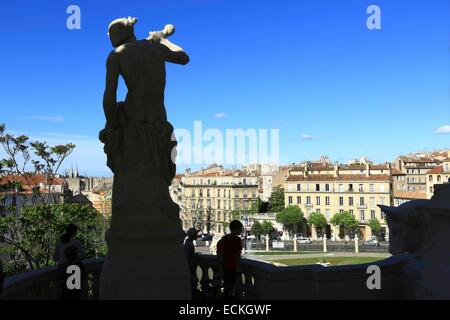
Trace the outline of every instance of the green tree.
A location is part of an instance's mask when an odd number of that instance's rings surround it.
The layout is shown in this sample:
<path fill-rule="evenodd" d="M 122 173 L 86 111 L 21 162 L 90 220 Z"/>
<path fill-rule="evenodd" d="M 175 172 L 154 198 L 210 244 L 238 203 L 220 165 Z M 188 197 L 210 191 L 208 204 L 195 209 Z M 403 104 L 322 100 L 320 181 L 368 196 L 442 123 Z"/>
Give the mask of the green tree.
<path fill-rule="evenodd" d="M 285 205 L 284 193 L 284 189 L 282 187 L 278 186 L 276 187 L 274 187 L 274 188 L 271 195 L 269 199 L 269 204 L 268 208 L 270 212 L 276 212 L 274 213 L 280 212 L 284 209 Z"/>
<path fill-rule="evenodd" d="M 335 226 L 337 226 L 343 229 L 344 233 L 344 234 L 349 236 L 354 233 L 357 229 L 359 225 L 357 220 L 356 219 L 350 212 L 346 211 L 343 212 L 335 213 L 331 219 L 330 222 Z"/>
<path fill-rule="evenodd" d="M 304 221 L 304 217 L 302 212 L 300 208 L 297 206 L 292 206 L 292 205 L 287 207 L 280 212 L 276 215 L 276 220 L 277 222 L 282 224 L 289 233 L 291 235 L 293 231 L 297 230 L 298 225 Z"/>
<path fill-rule="evenodd" d="M 56 202 L 50 195 L 51 188 L 54 183 L 56 174 L 64 160 L 71 154 L 76 145 L 70 143 L 64 145 L 48 146 L 46 142 L 29 142 L 29 138 L 25 135 L 16 136 L 12 134 L 6 133 L 6 126 L 0 123 L 0 144 L 3 148 L 4 153 L 7 157 L 0 160 L 0 174 L 13 176 L 16 175 L 21 176 L 32 189 L 33 193 L 31 200 L 35 203 L 44 201 L 47 202 Z M 46 190 L 41 190 L 37 180 L 32 178 L 37 174 L 41 174 L 45 176 L 46 180 Z"/>
<path fill-rule="evenodd" d="M 381 231 L 381 225 L 378 219 L 376 218 L 374 218 L 370 220 L 369 219 L 368 226 L 371 228 L 372 232 L 377 239 L 378 239 Z"/>
<path fill-rule="evenodd" d="M 79 228 L 77 237 L 85 248 L 87 257 L 101 256 L 106 253 L 106 245 L 104 239 L 104 233 L 107 227 L 108 220 L 106 224 L 101 214 L 90 206 L 70 203 L 61 203 L 57 204 L 39 204 L 31 206 L 25 206 L 20 217 L 12 216 L 4 216 L 0 217 L 0 234 L 3 234 L 0 241 L 4 243 L 12 258 L 8 263 L 9 271 L 15 273 L 36 269 L 53 264 L 53 255 L 55 245 L 59 238 L 64 233 L 66 225 L 74 222 Z"/>
<path fill-rule="evenodd" d="M 259 221 L 255 221 L 252 226 L 251 229 L 251 234 L 255 235 L 258 239 L 259 239 L 262 234 L 264 234 L 264 232 L 261 223 Z"/>
<path fill-rule="evenodd" d="M 264 220 L 261 225 L 262 227 L 263 233 L 265 234 L 269 234 L 274 231 L 274 227 L 272 223 L 269 221 Z"/>
<path fill-rule="evenodd" d="M 312 212 L 309 217 L 308 219 L 308 223 L 316 228 L 318 234 L 322 235 L 322 237 L 325 233 L 326 232 L 327 220 L 326 218 L 322 213 Z"/>

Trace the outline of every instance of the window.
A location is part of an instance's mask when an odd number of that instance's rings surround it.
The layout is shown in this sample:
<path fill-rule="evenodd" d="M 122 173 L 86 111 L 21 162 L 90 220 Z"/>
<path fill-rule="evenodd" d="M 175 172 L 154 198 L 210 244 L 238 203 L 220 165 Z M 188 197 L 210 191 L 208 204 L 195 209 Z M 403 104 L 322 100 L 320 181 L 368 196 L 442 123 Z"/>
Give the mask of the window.
<path fill-rule="evenodd" d="M 353 206 L 354 205 L 353 198 L 354 197 L 349 197 L 349 206 Z"/>
<path fill-rule="evenodd" d="M 360 210 L 360 218 L 361 222 L 365 222 L 365 215 L 364 217 L 365 213 L 364 210 Z"/>
<path fill-rule="evenodd" d="M 297 204 L 301 204 L 301 197 L 299 196 L 297 196 Z"/>
<path fill-rule="evenodd" d="M 319 205 L 320 205 L 320 197 L 318 197 L 320 196 L 316 197 L 316 204 Z"/>
<path fill-rule="evenodd" d="M 352 192 L 353 192 L 353 184 L 349 184 L 349 190 L 347 191 Z"/>
<path fill-rule="evenodd" d="M 364 206 L 364 197 L 360 197 L 360 206 Z"/>
<path fill-rule="evenodd" d="M 217 192 L 217 197 L 220 197 L 220 189 L 218 189 Z"/>
<path fill-rule="evenodd" d="M 339 188 L 338 186 L 339 192 L 343 192 L 343 185 L 341 184 L 339 184 Z"/>
<path fill-rule="evenodd" d="M 288 203 L 291 204 L 292 204 L 292 196 L 289 196 L 288 199 Z"/>
<path fill-rule="evenodd" d="M 441 177 L 439 174 L 437 177 L 437 182 L 441 182 Z"/>
<path fill-rule="evenodd" d="M 384 205 L 385 199 L 384 197 L 380 197 L 380 204 L 383 205 Z"/>
<path fill-rule="evenodd" d="M 344 205 L 344 198 L 343 197 L 339 197 L 339 205 L 342 206 Z"/>
<path fill-rule="evenodd" d="M 297 184 L 297 191 L 301 191 L 301 184 Z"/>
<path fill-rule="evenodd" d="M 330 209 L 325 209 L 325 216 L 329 221 L 330 217 Z"/>
<path fill-rule="evenodd" d="M 363 192 L 364 191 L 363 188 L 363 184 L 359 184 L 359 192 Z"/>
<path fill-rule="evenodd" d="M 375 189 L 374 184 L 369 184 L 369 191 L 371 192 L 375 192 Z"/>
<path fill-rule="evenodd" d="M 344 211 L 345 210 L 341 209 L 340 208 L 339 213 L 343 213 Z"/>
<path fill-rule="evenodd" d="M 385 220 L 385 213 L 383 212 L 381 212 L 381 219 L 384 220 Z"/>
<path fill-rule="evenodd" d="M 219 200 L 217 201 L 218 209 L 222 208 L 221 207 L 221 200 Z"/>
<path fill-rule="evenodd" d="M 376 218 L 375 214 L 375 210 L 371 210 L 371 219 L 375 219 Z"/>
<path fill-rule="evenodd" d="M 306 204 L 309 205 L 311 204 L 311 200 L 310 196 L 307 196 L 306 199 Z"/>
<path fill-rule="evenodd" d="M 375 207 L 375 197 L 370 197 L 369 200 L 369 206 L 371 207 Z"/>
<path fill-rule="evenodd" d="M 210 197 L 210 189 L 207 189 L 207 197 Z"/>
<path fill-rule="evenodd" d="M 320 191 L 320 184 L 316 184 L 316 192 Z"/>
<path fill-rule="evenodd" d="M 354 215 L 354 211 L 355 210 L 351 209 L 349 211 L 351 215 Z"/>
<path fill-rule="evenodd" d="M 321 212 L 321 210 L 320 209 L 316 209 L 316 212 L 320 214 Z"/>
<path fill-rule="evenodd" d="M 329 184 L 325 184 L 325 191 L 330 191 Z"/>
<path fill-rule="evenodd" d="M 330 197 L 326 196 L 328 197 L 325 197 L 325 205 L 330 205 Z"/>

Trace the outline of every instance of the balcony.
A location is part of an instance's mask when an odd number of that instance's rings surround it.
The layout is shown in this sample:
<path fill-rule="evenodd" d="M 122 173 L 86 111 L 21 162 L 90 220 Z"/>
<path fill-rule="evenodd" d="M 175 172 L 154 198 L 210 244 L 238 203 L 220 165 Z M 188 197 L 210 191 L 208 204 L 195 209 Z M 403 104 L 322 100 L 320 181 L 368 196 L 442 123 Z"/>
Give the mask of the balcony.
<path fill-rule="evenodd" d="M 293 300 L 302 299 L 411 299 L 413 292 L 413 281 L 402 272 L 402 268 L 415 257 L 414 255 L 402 254 L 372 263 L 380 267 L 382 275 L 381 281 L 383 290 L 368 290 L 366 285 L 367 277 L 366 270 L 369 264 L 327 267 L 319 265 L 279 267 L 263 262 L 252 260 L 242 259 L 243 275 L 238 281 L 239 294 L 242 300 L 253 299 L 260 300 L 283 299 Z M 2 298 L 6 300 L 53 300 L 58 298 L 58 284 L 59 274 L 56 267 L 48 267 L 12 276 L 5 279 Z M 196 255 L 197 275 L 199 299 L 204 300 L 216 300 L 220 295 L 221 281 L 214 277 L 217 271 L 216 255 Z M 99 296 L 99 282 L 103 262 L 103 258 L 95 258 L 84 261 L 85 268 L 84 299 L 91 300 L 97 300 Z"/>

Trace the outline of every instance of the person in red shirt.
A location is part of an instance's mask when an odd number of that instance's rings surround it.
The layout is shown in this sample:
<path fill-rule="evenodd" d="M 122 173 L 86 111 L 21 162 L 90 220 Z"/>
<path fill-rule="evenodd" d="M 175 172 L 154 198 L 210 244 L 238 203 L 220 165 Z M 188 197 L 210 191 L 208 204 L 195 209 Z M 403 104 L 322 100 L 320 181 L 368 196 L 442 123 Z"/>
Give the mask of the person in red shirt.
<path fill-rule="evenodd" d="M 241 239 L 239 236 L 242 232 L 243 226 L 241 222 L 237 220 L 231 221 L 229 226 L 231 233 L 224 236 L 217 244 L 217 251 L 219 274 L 223 275 L 224 295 L 224 299 L 235 298 L 235 287 L 236 277 L 242 272 L 240 263 L 241 259 L 242 244 Z"/>

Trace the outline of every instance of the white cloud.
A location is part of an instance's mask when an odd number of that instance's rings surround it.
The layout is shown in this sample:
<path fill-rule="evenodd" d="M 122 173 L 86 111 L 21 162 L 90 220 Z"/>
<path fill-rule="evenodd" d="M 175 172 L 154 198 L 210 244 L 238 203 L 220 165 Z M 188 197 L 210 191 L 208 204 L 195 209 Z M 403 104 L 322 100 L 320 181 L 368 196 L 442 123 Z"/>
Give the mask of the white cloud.
<path fill-rule="evenodd" d="M 437 134 L 450 134 L 450 125 L 444 125 L 446 126 L 439 127 L 436 131 Z"/>
<path fill-rule="evenodd" d="M 316 138 L 312 136 L 307 134 L 301 134 L 300 139 L 303 140 L 313 140 Z"/>
<path fill-rule="evenodd" d="M 36 116 L 31 116 L 26 118 L 32 120 L 36 121 L 40 121 L 57 122 L 63 122 L 65 121 L 64 117 L 60 116 L 38 116 L 34 115 Z"/>
<path fill-rule="evenodd" d="M 215 113 L 214 116 L 216 118 L 220 118 L 218 119 L 223 118 L 224 118 L 228 116 L 227 114 L 223 112 L 218 112 L 220 113 Z"/>

